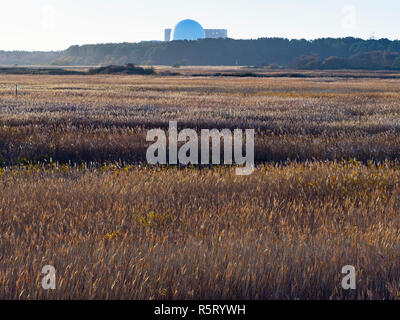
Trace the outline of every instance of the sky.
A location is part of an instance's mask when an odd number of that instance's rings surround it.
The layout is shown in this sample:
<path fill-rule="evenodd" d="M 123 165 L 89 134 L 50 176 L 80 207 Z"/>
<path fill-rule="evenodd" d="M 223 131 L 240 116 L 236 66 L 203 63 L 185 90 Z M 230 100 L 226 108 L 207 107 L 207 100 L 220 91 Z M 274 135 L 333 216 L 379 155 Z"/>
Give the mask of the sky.
<path fill-rule="evenodd" d="M 213 29 L 218 28 L 228 29 L 228 37 L 236 39 L 255 39 L 261 37 L 276 37 L 314 39 L 324 37 L 341 37 L 352 36 L 367 39 L 372 37 L 379 38 L 400 39 L 400 0 L 394 0 L 264 0 L 204 0 L 198 1 L 184 0 L 13 0 L 0 0 L 0 50 L 40 50 L 44 51 L 63 50 L 72 45 L 115 42 L 138 42 L 144 40 L 163 40 L 164 28 L 173 28 L 176 23 L 183 19 L 188 18 L 196 20 L 205 28 Z"/>

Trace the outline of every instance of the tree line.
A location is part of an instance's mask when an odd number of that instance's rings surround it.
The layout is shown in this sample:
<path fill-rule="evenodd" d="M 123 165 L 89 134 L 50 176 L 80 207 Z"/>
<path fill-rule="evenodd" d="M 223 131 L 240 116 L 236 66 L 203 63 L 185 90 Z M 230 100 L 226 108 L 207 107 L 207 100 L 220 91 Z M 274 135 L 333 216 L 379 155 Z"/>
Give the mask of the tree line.
<path fill-rule="evenodd" d="M 393 41 L 386 39 L 370 40 L 348 37 L 346 38 L 325 38 L 313 40 L 276 38 L 262 38 L 254 40 L 216 39 L 206 39 L 193 41 L 150 42 L 130 43 L 115 43 L 73 46 L 64 51 L 53 53 L 15 53 L 0 52 L 0 64 L 10 64 L 14 63 L 27 64 L 80 65 L 124 65 L 130 63 L 145 65 L 239 65 L 262 67 L 290 67 L 300 69 L 337 69 L 344 68 L 367 69 L 400 69 L 400 40 Z"/>

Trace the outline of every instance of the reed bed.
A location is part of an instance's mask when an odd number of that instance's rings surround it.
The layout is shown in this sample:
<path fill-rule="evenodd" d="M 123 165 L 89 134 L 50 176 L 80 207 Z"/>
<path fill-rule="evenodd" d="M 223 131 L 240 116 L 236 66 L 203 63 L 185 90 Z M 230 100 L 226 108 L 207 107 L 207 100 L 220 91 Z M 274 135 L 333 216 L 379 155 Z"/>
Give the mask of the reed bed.
<path fill-rule="evenodd" d="M 288 163 L 284 165 L 262 165 L 249 177 L 237 177 L 232 168 L 220 167 L 202 170 L 165 168 L 103 166 L 98 168 L 70 167 L 66 165 L 28 166 L 1 170 L 0 214 L 1 254 L 0 267 L 0 297 L 10 299 L 289 299 L 398 299 L 400 227 L 399 210 L 399 190 L 400 172 L 397 165 L 390 163 L 364 165 L 355 161 L 339 163 Z M 353 264 L 357 269 L 357 290 L 347 292 L 341 288 L 341 267 Z M 48 291 L 41 289 L 41 267 L 49 264 L 56 267 L 57 289 Z"/>
<path fill-rule="evenodd" d="M 400 272 L 399 160 L 400 83 L 397 79 L 286 78 L 149 77 L 133 76 L 0 76 L 0 299 L 398 299 Z M 256 170 L 251 176 L 237 176 L 233 167 L 151 167 L 145 164 L 146 130 L 150 128 L 167 128 L 170 120 L 178 121 L 179 128 L 239 128 L 256 130 Z M 342 269 L 346 265 L 354 265 L 357 271 L 357 289 L 348 291 L 341 289 Z M 43 290 L 41 268 L 52 264 L 56 270 L 56 290 Z M 20 90 L 17 98 L 14 91 L 17 82 Z"/>

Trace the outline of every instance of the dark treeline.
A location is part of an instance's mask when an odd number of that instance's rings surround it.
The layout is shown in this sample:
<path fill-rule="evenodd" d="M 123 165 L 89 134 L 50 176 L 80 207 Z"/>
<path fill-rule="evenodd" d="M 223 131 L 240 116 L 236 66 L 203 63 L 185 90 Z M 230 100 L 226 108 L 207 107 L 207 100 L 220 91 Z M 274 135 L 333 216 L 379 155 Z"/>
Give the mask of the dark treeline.
<path fill-rule="evenodd" d="M 400 70 L 400 52 L 388 51 L 375 51 L 358 53 L 347 58 L 344 58 L 335 56 L 331 56 L 326 59 L 321 59 L 319 55 L 315 54 L 310 56 L 302 56 L 294 60 L 289 66 L 296 69 L 302 69 L 306 70 L 315 69 L 325 69 L 329 70 L 336 69 L 356 69 L 385 70 Z"/>
<path fill-rule="evenodd" d="M 60 53 L 43 53 L 45 57 L 39 58 L 41 54 L 37 54 L 38 64 L 69 65 L 123 65 L 130 63 L 149 65 L 239 65 L 262 67 L 266 66 L 275 67 L 289 67 L 301 69 L 339 69 L 344 68 L 367 69 L 400 69 L 400 40 L 392 41 L 387 39 L 369 40 L 350 37 L 346 38 L 326 38 L 314 40 L 291 40 L 280 38 L 263 38 L 255 40 L 209 39 L 194 41 L 148 42 L 134 43 L 104 44 L 73 46 Z M 10 59 L 11 63 L 5 63 L 5 52 L 0 52 L 0 64 L 22 63 L 23 58 L 19 59 Z M 32 53 L 24 64 L 34 64 Z"/>
<path fill-rule="evenodd" d="M 400 41 L 391 41 L 387 39 L 373 40 L 365 40 L 349 37 L 340 39 L 328 38 L 309 41 L 305 40 L 291 40 L 280 38 L 263 38 L 256 40 L 210 39 L 195 41 L 148 42 L 137 43 L 107 44 L 72 46 L 66 51 L 64 56 L 54 61 L 55 64 L 63 65 L 76 64 L 84 65 L 101 64 L 125 64 L 131 62 L 147 65 L 233 65 L 294 67 L 300 69 L 354 68 L 369 69 L 400 69 L 400 60 L 398 56 L 400 51 Z"/>
<path fill-rule="evenodd" d="M 51 63 L 51 62 L 65 54 L 66 53 L 61 51 L 55 52 L 45 52 L 37 51 L 33 52 L 25 51 L 0 51 L 0 65 L 47 65 Z"/>

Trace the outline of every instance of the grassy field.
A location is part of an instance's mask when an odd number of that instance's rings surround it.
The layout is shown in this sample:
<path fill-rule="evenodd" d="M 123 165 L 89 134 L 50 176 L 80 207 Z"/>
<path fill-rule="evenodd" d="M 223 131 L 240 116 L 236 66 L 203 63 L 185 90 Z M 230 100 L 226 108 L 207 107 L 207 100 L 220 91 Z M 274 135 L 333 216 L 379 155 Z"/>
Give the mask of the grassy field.
<path fill-rule="evenodd" d="M 400 292 L 400 214 L 400 166 L 398 162 L 400 149 L 400 79 L 356 79 L 333 77 L 291 78 L 115 76 L 0 76 L 0 298 L 15 299 L 378 299 L 398 299 Z M 160 127 L 166 129 L 170 120 L 178 121 L 179 128 L 255 128 L 257 170 L 250 176 L 236 176 L 232 167 L 150 167 L 145 164 L 146 130 Z M 352 264 L 357 270 L 357 290 L 346 291 L 341 288 L 341 267 Z M 44 265 L 55 265 L 58 289 L 46 291 L 41 288 L 41 270 Z M 15 84 L 19 84 L 19 95 L 15 98 Z"/>
<path fill-rule="evenodd" d="M 145 161 L 145 137 L 146 129 L 158 127 L 167 128 L 169 120 L 176 120 L 181 128 L 253 128 L 257 130 L 256 149 L 257 162 L 296 160 L 336 160 L 356 158 L 363 162 L 370 160 L 382 161 L 386 159 L 395 160 L 399 154 L 400 96 L 400 81 L 393 79 L 380 80 L 372 79 L 355 80 L 274 78 L 270 79 L 248 78 L 173 77 L 87 76 L 9 76 L 0 76 L 0 162 L 8 165 L 17 164 L 24 160 L 35 161 L 53 160 L 66 163 L 71 162 Z M 15 97 L 15 83 L 19 84 L 19 97 Z"/>

